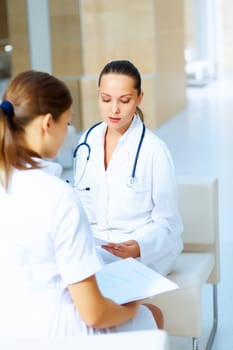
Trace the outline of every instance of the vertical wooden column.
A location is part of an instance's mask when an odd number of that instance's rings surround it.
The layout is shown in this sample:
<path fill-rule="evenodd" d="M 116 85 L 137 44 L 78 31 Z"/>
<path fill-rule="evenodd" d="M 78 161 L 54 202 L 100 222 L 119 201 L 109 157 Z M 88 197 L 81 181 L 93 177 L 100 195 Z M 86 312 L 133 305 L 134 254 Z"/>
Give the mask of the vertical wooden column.
<path fill-rule="evenodd" d="M 73 98 L 73 108 L 74 112 L 73 123 L 77 129 L 82 129 L 81 120 L 81 106 L 83 102 L 80 99 L 80 86 L 79 81 L 82 74 L 82 53 L 80 27 L 80 16 L 78 2 L 77 0 L 64 0 L 66 1 L 49 0 L 50 28 L 51 46 L 51 50 L 53 73 L 64 81 L 71 91 Z"/>
<path fill-rule="evenodd" d="M 184 50 L 185 44 L 184 35 L 184 4 L 183 0 L 154 0 L 155 10 L 155 16 L 154 20 L 155 26 L 155 48 L 156 74 L 155 86 L 156 104 L 155 122 L 154 126 L 158 126 L 165 122 L 184 108 L 186 104 L 186 80 L 185 71 Z"/>
<path fill-rule="evenodd" d="M 9 38 L 8 37 L 8 26 L 7 9 L 6 0 L 0 0 L 0 40 Z"/>
<path fill-rule="evenodd" d="M 13 76 L 21 71 L 26 70 L 30 68 L 30 60 L 29 39 L 28 32 L 27 9 L 27 0 L 21 0 L 19 1 L 15 0 L 7 0 L 8 23 L 9 27 L 9 34 L 10 42 L 13 48 L 11 59 L 12 63 L 12 74 Z"/>

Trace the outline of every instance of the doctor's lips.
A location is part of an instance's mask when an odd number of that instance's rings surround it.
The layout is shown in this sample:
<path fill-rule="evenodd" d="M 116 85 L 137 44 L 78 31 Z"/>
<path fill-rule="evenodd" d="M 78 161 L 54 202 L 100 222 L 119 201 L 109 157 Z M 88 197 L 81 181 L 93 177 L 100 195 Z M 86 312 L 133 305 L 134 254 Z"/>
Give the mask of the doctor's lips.
<path fill-rule="evenodd" d="M 116 123 L 120 121 L 122 119 L 118 117 L 108 117 L 108 118 L 112 123 Z"/>

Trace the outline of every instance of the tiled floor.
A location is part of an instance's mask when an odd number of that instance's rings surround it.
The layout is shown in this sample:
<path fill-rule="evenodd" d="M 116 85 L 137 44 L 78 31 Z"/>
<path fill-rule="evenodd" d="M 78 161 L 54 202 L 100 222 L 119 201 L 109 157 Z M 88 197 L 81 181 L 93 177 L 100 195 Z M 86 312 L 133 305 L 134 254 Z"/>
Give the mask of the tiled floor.
<path fill-rule="evenodd" d="M 212 349 L 214 350 L 233 349 L 233 328 L 231 319 L 233 308 L 233 280 L 231 272 L 233 268 L 233 152 L 233 74 L 227 74 L 214 81 L 210 82 L 206 87 L 200 88 L 189 88 L 187 91 L 188 102 L 187 107 L 184 111 L 158 129 L 156 133 L 165 140 L 171 150 L 178 175 L 181 174 L 206 174 L 217 175 L 219 182 L 219 218 L 220 240 L 221 280 L 219 287 L 219 323 L 216 337 Z M 200 350 L 204 349 L 206 341 L 206 337 L 210 327 L 210 316 L 206 301 L 210 294 L 210 289 L 206 287 L 203 298 L 204 309 L 205 315 L 203 336 L 200 341 Z M 172 350 L 182 350 L 191 349 L 191 344 L 190 339 L 176 338 L 171 338 Z"/>
<path fill-rule="evenodd" d="M 221 77 L 218 79 L 209 83 L 206 87 L 198 88 L 189 88 L 187 91 L 187 107 L 184 111 L 155 131 L 168 145 L 173 156 L 177 174 L 212 174 L 217 176 L 219 180 L 219 203 L 220 247 L 221 269 L 221 282 L 219 286 L 219 323 L 216 337 L 213 346 L 213 350 L 233 349 L 233 328 L 231 318 L 233 311 L 233 279 L 231 271 L 233 270 L 233 73 Z M 203 306 L 205 311 L 203 336 L 200 341 L 200 350 L 204 349 L 207 335 L 211 325 L 210 314 L 205 301 L 209 298 L 210 292 L 209 287 L 205 287 L 203 295 Z M 175 337 L 171 339 L 171 350 L 186 350 L 191 349 L 191 339 Z M 5 82 L 0 80 L 0 92 L 5 86 Z"/>

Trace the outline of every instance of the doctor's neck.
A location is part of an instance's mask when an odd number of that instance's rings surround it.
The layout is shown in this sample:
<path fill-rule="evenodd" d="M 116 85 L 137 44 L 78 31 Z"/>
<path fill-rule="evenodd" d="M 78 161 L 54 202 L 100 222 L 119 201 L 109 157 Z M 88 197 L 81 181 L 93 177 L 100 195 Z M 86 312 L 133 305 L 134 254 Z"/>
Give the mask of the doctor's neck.
<path fill-rule="evenodd" d="M 129 123 L 122 125 L 122 127 L 113 127 L 110 125 L 108 125 L 106 130 L 105 137 L 110 137 L 116 139 L 118 139 L 127 132 L 127 131 L 132 123 L 133 119 L 133 116 Z"/>

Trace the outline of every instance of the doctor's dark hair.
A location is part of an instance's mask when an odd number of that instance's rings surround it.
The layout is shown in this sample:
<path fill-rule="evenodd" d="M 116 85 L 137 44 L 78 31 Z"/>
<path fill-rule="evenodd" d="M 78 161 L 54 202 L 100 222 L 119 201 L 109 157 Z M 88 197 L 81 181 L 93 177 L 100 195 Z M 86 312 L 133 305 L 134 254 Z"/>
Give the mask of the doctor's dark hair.
<path fill-rule="evenodd" d="M 127 76 L 132 77 L 135 83 L 135 86 L 134 86 L 137 91 L 138 95 L 140 95 L 141 91 L 141 78 L 140 74 L 138 70 L 134 65 L 134 64 L 127 60 L 115 60 L 106 64 L 102 70 L 99 76 L 98 83 L 98 87 L 100 87 L 101 80 L 103 75 L 110 74 L 110 73 L 126 75 Z M 137 105 L 136 110 L 136 112 L 139 116 L 142 121 L 144 120 L 144 116 L 142 111 Z"/>
<path fill-rule="evenodd" d="M 68 89 L 64 83 L 55 77 L 47 73 L 31 70 L 19 74 L 10 82 L 0 105 L 0 181 L 4 186 L 7 189 L 12 168 L 21 169 L 29 169 L 38 168 L 38 163 L 32 158 L 35 156 L 41 157 L 27 147 L 24 140 L 25 130 L 28 124 L 38 116 L 49 113 L 52 115 L 54 122 L 58 121 L 62 113 L 68 109 L 72 103 L 72 98 Z"/>

